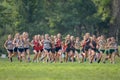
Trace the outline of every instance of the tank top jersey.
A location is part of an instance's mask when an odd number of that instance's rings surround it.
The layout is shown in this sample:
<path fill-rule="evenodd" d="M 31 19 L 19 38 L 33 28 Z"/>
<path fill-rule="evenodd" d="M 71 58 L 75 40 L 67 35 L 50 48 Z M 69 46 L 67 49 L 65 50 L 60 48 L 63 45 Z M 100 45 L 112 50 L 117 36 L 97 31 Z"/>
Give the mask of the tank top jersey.
<path fill-rule="evenodd" d="M 71 46 L 71 41 L 69 40 L 66 41 L 67 44 L 67 48 L 70 48 Z"/>
<path fill-rule="evenodd" d="M 62 49 L 65 53 L 67 46 L 67 45 L 63 44 Z"/>
<path fill-rule="evenodd" d="M 86 46 L 89 46 L 90 44 L 90 39 L 89 38 L 85 40 L 86 42 Z"/>
<path fill-rule="evenodd" d="M 18 43 L 18 48 L 24 48 L 24 41 L 23 40 L 19 40 Z"/>
<path fill-rule="evenodd" d="M 70 41 L 71 44 L 70 45 L 71 48 L 74 48 L 75 42 L 76 41 Z"/>
<path fill-rule="evenodd" d="M 43 50 L 43 41 L 39 41 L 42 43 L 40 44 L 39 45 L 39 49 L 42 50 Z"/>
<path fill-rule="evenodd" d="M 82 41 L 82 48 L 84 48 L 86 44 L 86 41 Z"/>
<path fill-rule="evenodd" d="M 61 47 L 61 39 L 57 39 L 56 43 L 56 47 Z"/>
<path fill-rule="evenodd" d="M 116 43 L 114 42 L 110 44 L 110 48 L 113 49 L 115 49 Z"/>
<path fill-rule="evenodd" d="M 100 40 L 98 44 L 99 44 L 99 49 L 105 49 L 105 47 L 106 41 L 104 40 Z"/>
<path fill-rule="evenodd" d="M 19 39 L 15 38 L 14 45 L 14 47 L 17 47 L 17 43 L 19 42 Z"/>
<path fill-rule="evenodd" d="M 80 47 L 80 41 L 76 41 L 75 44 L 76 46 Z"/>
<path fill-rule="evenodd" d="M 52 47 L 53 49 L 57 47 L 56 46 L 55 41 L 51 41 Z"/>
<path fill-rule="evenodd" d="M 34 50 L 40 51 L 39 50 L 41 49 L 39 48 L 40 46 L 39 42 L 34 40 L 33 43 L 34 47 L 33 45 Z"/>
<path fill-rule="evenodd" d="M 44 46 L 44 49 L 51 49 L 51 44 L 50 40 L 46 40 L 48 39 L 44 40 L 44 44 L 43 42 Z"/>
<path fill-rule="evenodd" d="M 29 39 L 25 39 L 27 40 L 24 40 L 24 46 L 25 48 L 29 48 L 30 47 L 28 41 L 29 43 Z"/>
<path fill-rule="evenodd" d="M 94 48 L 96 48 L 97 44 L 96 42 L 92 40 L 92 42 L 91 42 Z"/>
<path fill-rule="evenodd" d="M 13 49 L 14 45 L 13 47 L 13 41 L 12 40 L 8 40 L 6 44 L 7 45 L 7 49 Z"/>

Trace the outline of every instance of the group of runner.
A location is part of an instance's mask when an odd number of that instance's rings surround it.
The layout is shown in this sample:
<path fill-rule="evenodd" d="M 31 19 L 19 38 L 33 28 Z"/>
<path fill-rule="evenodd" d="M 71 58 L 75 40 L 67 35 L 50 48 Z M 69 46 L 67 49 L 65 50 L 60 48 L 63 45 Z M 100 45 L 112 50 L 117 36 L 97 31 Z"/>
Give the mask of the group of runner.
<path fill-rule="evenodd" d="M 55 62 L 77 62 L 82 63 L 88 61 L 91 63 L 92 63 L 95 61 L 98 63 L 102 62 L 105 63 L 108 59 L 110 62 L 111 63 L 115 63 L 115 58 L 116 56 L 120 57 L 119 53 L 118 52 L 118 45 L 114 37 L 110 37 L 106 39 L 104 35 L 99 36 L 97 37 L 94 35 L 90 36 L 90 33 L 86 33 L 83 37 L 83 41 L 82 39 L 81 41 L 79 37 L 75 37 L 71 35 L 68 34 L 65 38 L 66 39 L 62 39 L 62 35 L 59 33 L 56 35 L 51 35 L 47 34 L 43 35 L 39 35 L 39 34 L 34 36 L 32 40 L 30 42 L 29 35 L 27 32 L 23 32 L 22 34 L 16 33 L 13 39 L 12 36 L 13 35 L 8 35 L 8 38 L 5 43 L 4 46 L 6 48 L 8 55 L 8 57 L 11 62 L 13 61 L 12 58 L 13 56 L 17 56 L 19 61 L 22 62 L 22 61 L 29 62 L 52 62 L 50 63 Z M 31 48 L 29 47 L 33 47 L 32 48 L 34 55 L 35 56 L 31 58 L 30 50 Z"/>

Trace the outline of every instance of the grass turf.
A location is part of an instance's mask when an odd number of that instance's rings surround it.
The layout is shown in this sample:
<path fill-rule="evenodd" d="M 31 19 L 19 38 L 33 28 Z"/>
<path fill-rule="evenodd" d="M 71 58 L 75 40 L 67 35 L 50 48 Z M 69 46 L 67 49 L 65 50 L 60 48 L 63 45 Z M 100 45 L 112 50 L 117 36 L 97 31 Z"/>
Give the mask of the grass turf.
<path fill-rule="evenodd" d="M 120 63 L 119 61 L 120 59 L 117 59 L 117 63 L 115 64 L 106 63 L 106 64 L 101 63 L 99 64 L 96 63 L 90 64 L 88 62 L 84 63 L 76 63 L 78 62 L 72 63 L 27 63 L 23 62 L 21 63 L 17 61 L 15 61 L 11 63 L 6 59 L 0 59 L 0 80 L 120 80 Z"/>

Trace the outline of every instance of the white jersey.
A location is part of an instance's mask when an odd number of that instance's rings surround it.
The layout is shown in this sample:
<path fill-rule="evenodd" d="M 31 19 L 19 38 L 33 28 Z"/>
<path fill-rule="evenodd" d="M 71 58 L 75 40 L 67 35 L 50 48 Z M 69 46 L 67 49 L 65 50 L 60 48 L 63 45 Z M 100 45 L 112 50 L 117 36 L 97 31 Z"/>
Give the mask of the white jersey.
<path fill-rule="evenodd" d="M 23 40 L 19 40 L 18 43 L 18 48 L 24 48 L 24 41 Z"/>
<path fill-rule="evenodd" d="M 25 48 L 29 48 L 30 47 L 29 44 L 29 39 L 25 39 L 27 40 L 24 40 L 24 46 Z"/>
<path fill-rule="evenodd" d="M 44 49 L 51 49 L 51 44 L 50 40 L 44 40 Z"/>
<path fill-rule="evenodd" d="M 12 40 L 8 40 L 6 44 L 8 50 L 9 49 L 13 49 L 14 45 L 13 47 L 13 41 Z"/>

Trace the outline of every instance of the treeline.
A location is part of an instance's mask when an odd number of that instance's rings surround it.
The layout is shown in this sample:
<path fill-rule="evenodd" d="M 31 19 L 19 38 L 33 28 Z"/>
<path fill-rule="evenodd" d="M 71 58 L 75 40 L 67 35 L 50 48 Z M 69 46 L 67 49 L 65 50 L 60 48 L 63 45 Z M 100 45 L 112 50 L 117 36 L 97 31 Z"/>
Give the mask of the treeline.
<path fill-rule="evenodd" d="M 47 33 L 51 34 L 55 34 L 59 32 L 63 35 L 70 34 L 81 37 L 85 34 L 83 33 L 89 32 L 92 34 L 99 35 L 103 34 L 107 36 L 115 36 L 119 41 L 119 37 L 118 36 L 120 35 L 119 30 L 119 20 L 116 19 L 120 17 L 117 17 L 116 14 L 118 15 L 119 13 L 119 6 L 116 7 L 116 5 L 119 5 L 119 0 L 0 0 L 0 52 L 2 53 L 4 52 L 3 45 L 4 42 L 7 37 L 8 34 L 13 34 L 13 35 L 17 32 L 22 32 L 26 31 L 27 32 L 32 36 L 36 34 L 43 34 Z"/>

